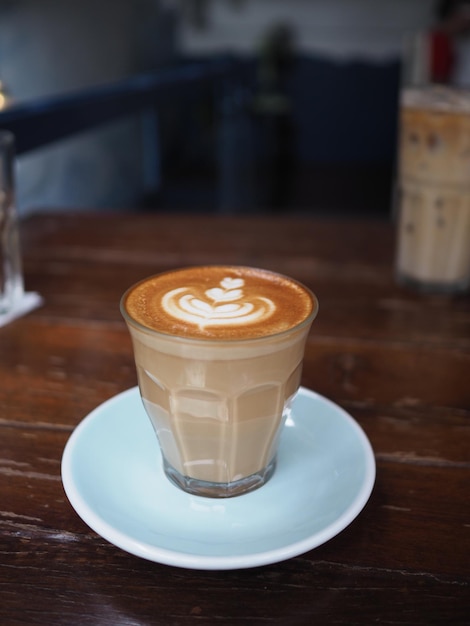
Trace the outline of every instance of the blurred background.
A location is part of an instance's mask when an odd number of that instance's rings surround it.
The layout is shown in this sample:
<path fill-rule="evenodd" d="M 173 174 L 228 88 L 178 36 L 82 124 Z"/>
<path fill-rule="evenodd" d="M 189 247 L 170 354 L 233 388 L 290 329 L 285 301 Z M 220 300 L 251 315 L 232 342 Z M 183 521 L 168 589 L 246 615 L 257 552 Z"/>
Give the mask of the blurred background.
<path fill-rule="evenodd" d="M 208 91 L 194 87 L 197 97 L 187 98 L 176 92 L 158 98 L 154 117 L 135 113 L 19 155 L 16 198 L 21 216 L 44 209 L 52 210 L 100 208 L 109 212 L 132 209 L 231 212 L 303 213 L 389 216 L 395 161 L 398 98 L 405 42 L 411 34 L 429 27 L 435 18 L 435 1 L 423 0 L 99 0 L 0 0 L 0 106 L 5 112 L 19 105 L 43 103 L 66 94 L 83 94 L 90 89 L 134 77 L 178 68 L 187 63 L 204 63 L 227 58 L 243 64 L 243 80 L 223 82 Z"/>

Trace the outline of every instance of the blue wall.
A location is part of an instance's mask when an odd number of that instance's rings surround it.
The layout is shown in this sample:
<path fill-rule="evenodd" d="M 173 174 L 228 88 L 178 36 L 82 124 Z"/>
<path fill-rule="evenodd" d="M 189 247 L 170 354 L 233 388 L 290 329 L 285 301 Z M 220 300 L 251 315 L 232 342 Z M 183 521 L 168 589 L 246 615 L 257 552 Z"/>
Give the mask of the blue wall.
<path fill-rule="evenodd" d="M 398 94 L 400 74 L 400 64 L 397 60 L 382 64 L 359 62 L 340 63 L 313 57 L 300 57 L 295 63 L 288 85 L 288 90 L 292 97 L 294 122 L 297 130 L 297 157 L 304 162 L 393 162 L 396 144 Z"/>

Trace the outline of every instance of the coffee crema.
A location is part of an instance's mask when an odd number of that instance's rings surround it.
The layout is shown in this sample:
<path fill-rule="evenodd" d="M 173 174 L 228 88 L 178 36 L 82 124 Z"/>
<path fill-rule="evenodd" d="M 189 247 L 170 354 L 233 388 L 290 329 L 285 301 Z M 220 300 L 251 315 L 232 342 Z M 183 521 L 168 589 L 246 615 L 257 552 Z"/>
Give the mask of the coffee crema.
<path fill-rule="evenodd" d="M 124 306 L 129 316 L 138 323 L 152 330 L 166 334 L 192 338 L 241 339 L 258 338 L 283 332 L 300 324 L 308 318 L 317 305 L 314 295 L 296 281 L 276 273 L 248 267 L 232 266 L 203 266 L 178 269 L 147 278 L 131 288 L 124 298 Z"/>

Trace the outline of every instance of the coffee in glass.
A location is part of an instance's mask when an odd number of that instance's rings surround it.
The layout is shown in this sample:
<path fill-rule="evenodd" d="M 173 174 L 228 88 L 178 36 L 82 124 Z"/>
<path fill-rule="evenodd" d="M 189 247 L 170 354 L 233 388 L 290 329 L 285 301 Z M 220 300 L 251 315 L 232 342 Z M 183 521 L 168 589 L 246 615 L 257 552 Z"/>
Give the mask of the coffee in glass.
<path fill-rule="evenodd" d="M 121 299 L 121 310 L 132 338 L 139 385 L 143 403 L 155 430 L 161 448 L 166 475 L 178 486 L 190 493 L 212 497 L 225 497 L 239 495 L 263 485 L 273 474 L 280 432 L 300 383 L 302 364 L 307 335 L 318 310 L 318 300 L 308 289 L 293 279 L 266 270 L 237 266 L 207 266 L 184 268 L 150 277 L 131 287 Z"/>

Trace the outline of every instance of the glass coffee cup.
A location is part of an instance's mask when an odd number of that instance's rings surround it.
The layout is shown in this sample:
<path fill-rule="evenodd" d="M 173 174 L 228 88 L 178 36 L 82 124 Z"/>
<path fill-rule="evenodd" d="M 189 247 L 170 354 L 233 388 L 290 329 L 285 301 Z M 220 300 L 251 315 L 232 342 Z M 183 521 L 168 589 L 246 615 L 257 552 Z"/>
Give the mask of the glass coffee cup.
<path fill-rule="evenodd" d="M 300 383 L 305 344 L 312 323 L 318 311 L 318 300 L 308 289 L 293 279 L 265 270 L 236 266 L 207 266 L 185 268 L 150 277 L 131 287 L 122 297 L 121 310 L 131 335 L 141 397 L 160 444 L 165 472 L 169 479 L 186 492 L 209 497 L 227 497 L 240 495 L 264 485 L 275 471 L 276 453 L 282 427 Z"/>

